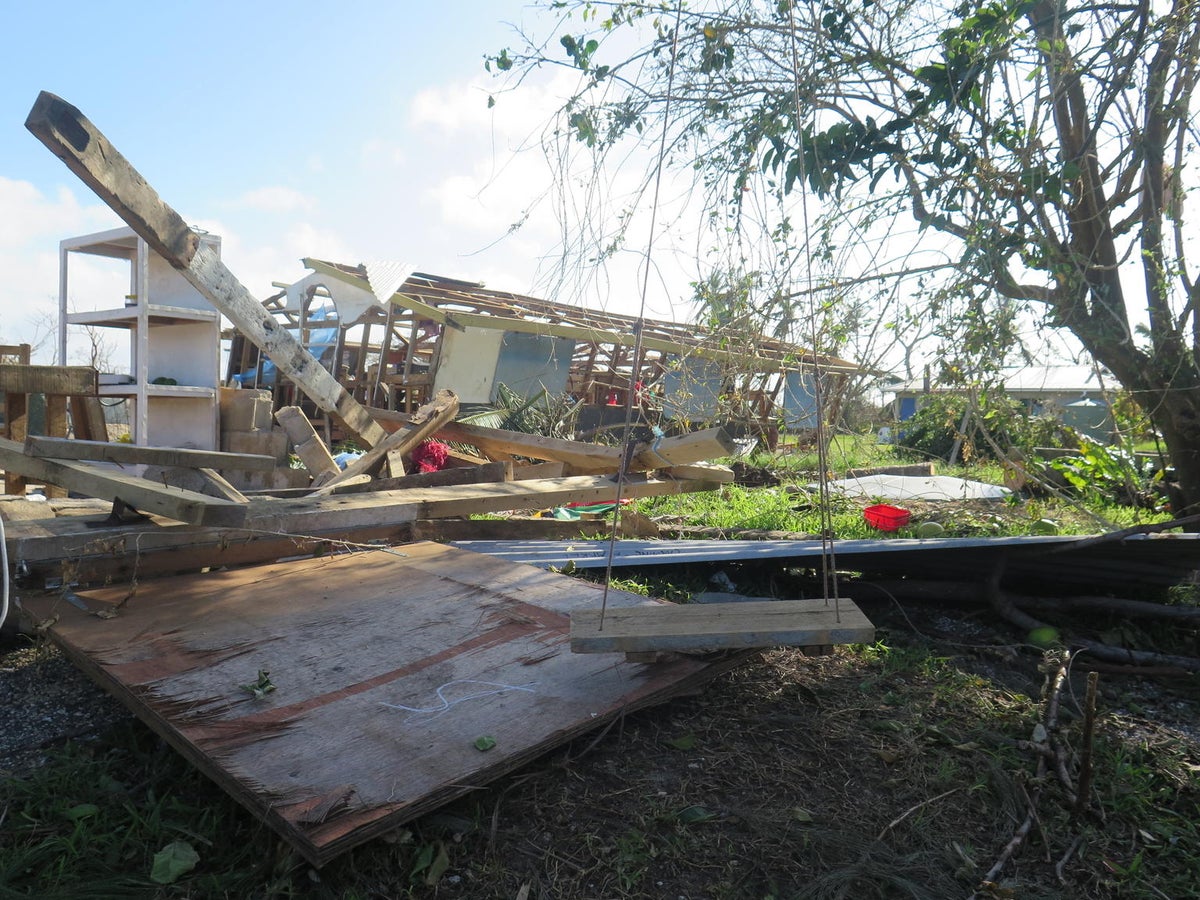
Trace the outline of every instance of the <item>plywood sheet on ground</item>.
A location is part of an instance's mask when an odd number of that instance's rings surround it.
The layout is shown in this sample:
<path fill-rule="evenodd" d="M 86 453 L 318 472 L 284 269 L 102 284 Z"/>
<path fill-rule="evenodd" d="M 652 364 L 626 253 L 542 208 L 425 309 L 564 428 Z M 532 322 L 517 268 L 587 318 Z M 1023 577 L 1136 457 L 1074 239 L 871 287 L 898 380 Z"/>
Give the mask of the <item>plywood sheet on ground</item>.
<path fill-rule="evenodd" d="M 317 864 L 470 790 L 625 711 L 665 699 L 733 665 L 737 657 L 641 665 L 611 656 L 577 656 L 569 650 L 569 615 L 600 603 L 599 587 L 545 571 L 432 543 L 417 543 L 387 551 L 299 561 L 141 583 L 131 598 L 127 585 L 76 594 L 88 611 L 55 596 L 25 601 L 26 610 L 42 621 L 59 616 L 50 633 L 72 659 L 229 792 Z M 609 590 L 610 609 L 653 602 L 632 594 Z M 277 688 L 258 699 L 243 686 L 255 683 L 261 669 Z M 495 738 L 495 749 L 481 753 L 474 742 L 483 735 Z"/>

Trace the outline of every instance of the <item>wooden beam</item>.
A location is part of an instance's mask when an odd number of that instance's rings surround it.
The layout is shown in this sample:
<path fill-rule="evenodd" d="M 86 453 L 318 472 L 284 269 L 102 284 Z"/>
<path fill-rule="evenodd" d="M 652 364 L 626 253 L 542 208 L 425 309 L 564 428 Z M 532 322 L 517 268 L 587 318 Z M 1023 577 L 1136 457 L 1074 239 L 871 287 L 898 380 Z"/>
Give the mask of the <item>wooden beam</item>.
<path fill-rule="evenodd" d="M 194 525 L 231 526 L 243 524 L 246 516 L 246 505 L 211 497 L 192 491 L 155 484 L 145 479 L 123 474 L 89 464 L 36 458 L 25 455 L 22 443 L 0 438 L 0 468 L 26 478 L 60 486 L 84 495 L 105 500 L 119 500 L 144 512 L 151 512 Z"/>
<path fill-rule="evenodd" d="M 213 468 L 200 467 L 196 470 L 205 481 L 210 492 L 219 497 L 238 503 L 247 503 L 249 499 Z"/>
<path fill-rule="evenodd" d="M 436 431 L 451 422 L 458 412 L 459 404 L 457 396 L 450 390 L 440 390 L 430 402 L 420 407 L 411 417 L 411 424 L 399 428 L 358 459 L 348 465 L 344 470 L 327 481 L 317 489 L 316 494 L 327 494 L 337 485 L 359 475 L 372 473 L 390 455 L 405 456 Z"/>
<path fill-rule="evenodd" d="M 720 650 L 783 646 L 821 646 L 850 643 L 873 642 L 876 629 L 856 605 L 844 599 L 837 602 L 815 599 L 805 600 L 673 605 L 650 605 L 606 610 L 601 628 L 601 609 L 591 608 L 574 612 L 571 618 L 571 650 L 576 653 L 641 652 L 663 651 L 704 653 Z"/>
<path fill-rule="evenodd" d="M 506 462 L 489 462 L 478 466 L 450 468 L 428 473 L 416 473 L 395 478 L 375 479 L 364 484 L 338 483 L 330 493 L 336 494 L 381 491 L 411 490 L 416 488 L 437 487 L 507 481 L 513 480 L 513 464 Z"/>
<path fill-rule="evenodd" d="M 197 235 L 79 110 L 53 94 L 42 91 L 26 119 L 26 127 L 53 152 L 153 248 L 275 363 L 278 369 L 324 411 L 338 417 L 352 434 L 371 447 L 386 436 L 365 410 L 230 272 L 220 259 L 216 250 L 202 243 Z"/>
<path fill-rule="evenodd" d="M 547 437 L 484 427 L 461 422 L 452 422 L 442 427 L 437 434 L 438 438 L 473 445 L 485 453 L 507 456 L 519 456 L 550 461 L 562 461 L 580 473 L 616 472 L 620 467 L 624 451 L 619 447 Z M 721 427 L 638 444 L 635 448 L 630 471 L 647 471 L 685 465 L 728 456 L 737 450 L 736 442 Z M 409 421 L 405 414 L 374 408 L 368 411 L 387 428 L 401 427 Z"/>
<path fill-rule="evenodd" d="M 14 522 L 7 526 L 8 558 L 22 561 L 32 574 L 54 578 L 66 561 L 77 579 L 89 581 L 126 578 L 132 575 L 181 571 L 302 554 L 309 548 L 331 541 L 405 540 L 412 521 L 515 509 L 545 508 L 570 502 L 612 499 L 616 485 L 607 477 L 587 477 L 414 489 L 403 491 L 336 494 L 321 497 L 253 499 L 237 508 L 245 511 L 244 528 L 200 528 L 158 520 L 133 526 L 94 527 L 74 516 L 30 522 Z M 624 496 L 632 498 L 667 495 L 715 489 L 716 485 L 636 477 L 625 483 Z"/>
<path fill-rule="evenodd" d="M 319 476 L 334 477 L 340 470 L 328 447 L 316 432 L 306 414 L 298 406 L 281 407 L 273 416 L 277 423 L 284 429 L 294 446 L 295 452 L 310 475 L 315 478 Z"/>
<path fill-rule="evenodd" d="M 102 404 L 98 396 L 76 395 L 69 398 L 71 418 L 74 434 L 77 439 L 107 442 L 108 438 L 107 427 Z"/>
<path fill-rule="evenodd" d="M 65 439 L 68 431 L 67 408 L 67 395 L 48 393 L 44 395 L 45 407 L 44 427 L 47 434 L 53 436 Z M 65 498 L 68 494 L 66 487 L 55 485 L 46 485 L 45 494 L 48 499 L 58 499 Z"/>
<path fill-rule="evenodd" d="M 98 391 L 98 374 L 96 368 L 85 366 L 57 366 L 0 364 L 0 393 L 39 393 L 55 395 L 95 395 Z"/>
<path fill-rule="evenodd" d="M 24 453 L 30 457 L 66 460 L 91 460 L 133 465 L 141 464 L 168 466 L 266 471 L 273 470 L 277 464 L 273 456 L 163 447 L 146 447 L 116 442 L 89 441 L 31 435 L 25 439 Z"/>
<path fill-rule="evenodd" d="M 695 479 L 710 482 L 730 483 L 734 481 L 736 476 L 733 470 L 726 466 L 704 463 L 695 463 L 688 465 L 672 466 L 663 470 L 663 474 L 669 477 L 680 479 Z"/>
<path fill-rule="evenodd" d="M 23 393 L 7 392 L 4 396 L 5 405 L 4 436 L 15 442 L 23 441 L 27 437 L 28 427 L 28 410 L 27 395 Z M 10 495 L 25 496 L 27 485 L 21 474 L 8 466 L 0 464 L 0 468 L 5 472 L 4 493 Z"/>

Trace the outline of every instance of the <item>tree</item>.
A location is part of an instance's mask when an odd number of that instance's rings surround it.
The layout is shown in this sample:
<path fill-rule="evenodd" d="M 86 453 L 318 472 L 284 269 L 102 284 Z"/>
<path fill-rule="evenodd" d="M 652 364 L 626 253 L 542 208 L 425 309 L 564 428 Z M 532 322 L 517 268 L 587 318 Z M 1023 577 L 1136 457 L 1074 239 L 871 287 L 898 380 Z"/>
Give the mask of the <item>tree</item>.
<path fill-rule="evenodd" d="M 557 2 L 559 42 L 533 40 L 489 58 L 489 66 L 520 78 L 545 65 L 566 65 L 580 73 L 580 89 L 562 109 L 561 129 L 597 152 L 651 136 L 664 136 L 667 166 L 695 172 L 704 188 L 738 217 L 748 191 L 767 190 L 801 203 L 822 203 L 826 215 L 868 217 L 877 236 L 911 216 L 919 231 L 910 240 L 953 249 L 952 277 L 940 279 L 931 313 L 959 323 L 961 348 L 982 358 L 1004 347 L 998 323 L 1014 338 L 1022 310 L 1031 310 L 1042 325 L 1067 331 L 1129 391 L 1163 434 L 1189 512 L 1200 510 L 1200 282 L 1189 266 L 1185 200 L 1194 186 L 1198 128 L 1191 115 L 1200 49 L 1200 0 L 1142 0 L 1128 4 L 1041 0 L 974 2 L 843 0 L 729 0 L 710 4 Z"/>

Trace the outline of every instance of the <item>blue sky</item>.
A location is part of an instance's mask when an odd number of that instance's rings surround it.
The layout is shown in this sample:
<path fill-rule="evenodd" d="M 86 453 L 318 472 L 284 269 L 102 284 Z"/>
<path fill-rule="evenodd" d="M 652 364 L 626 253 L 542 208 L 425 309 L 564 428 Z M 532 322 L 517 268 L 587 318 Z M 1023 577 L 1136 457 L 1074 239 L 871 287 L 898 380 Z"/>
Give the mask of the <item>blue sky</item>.
<path fill-rule="evenodd" d="M 119 225 L 119 220 L 23 127 L 38 92 L 47 89 L 80 108 L 188 222 L 222 235 L 224 260 L 255 295 L 267 296 L 271 281 L 292 281 L 306 274 L 298 258 L 311 255 L 353 263 L 369 259 L 403 259 L 428 272 L 481 280 L 502 290 L 534 290 L 539 258 L 551 252 L 558 235 L 551 217 L 535 218 L 521 232 L 505 239 L 508 227 L 550 181 L 537 151 L 514 157 L 512 150 L 538 131 L 554 107 L 549 85 L 533 85 L 487 109 L 487 95 L 495 84 L 483 69 L 483 55 L 515 42 L 511 24 L 539 25 L 532 8 L 514 0 L 463 0 L 442 4 L 415 3 L 211 2 L 202 3 L 6 4 L 7 47 L 0 63 L 0 260 L 6 275 L 0 298 L 0 340 L 28 340 L 57 305 L 57 243 L 63 238 Z"/>

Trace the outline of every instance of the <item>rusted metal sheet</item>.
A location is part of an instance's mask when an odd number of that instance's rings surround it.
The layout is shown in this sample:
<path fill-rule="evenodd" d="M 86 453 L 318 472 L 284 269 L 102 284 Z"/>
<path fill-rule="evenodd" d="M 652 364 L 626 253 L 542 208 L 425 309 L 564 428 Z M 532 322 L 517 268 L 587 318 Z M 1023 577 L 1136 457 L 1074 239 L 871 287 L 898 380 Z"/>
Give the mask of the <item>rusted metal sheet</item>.
<path fill-rule="evenodd" d="M 661 701 L 734 665 L 741 655 L 711 663 L 691 658 L 643 666 L 617 655 L 573 656 L 568 643 L 569 614 L 600 603 L 599 587 L 537 569 L 428 542 L 366 554 L 309 560 L 171 579 L 124 586 L 28 600 L 23 605 L 38 621 L 59 617 L 49 633 L 73 660 L 240 802 L 272 827 L 316 865 L 501 775 L 628 710 Z M 610 589 L 607 603 L 614 608 L 656 602 Z M 476 740 L 494 738 L 492 750 L 477 750 Z"/>

